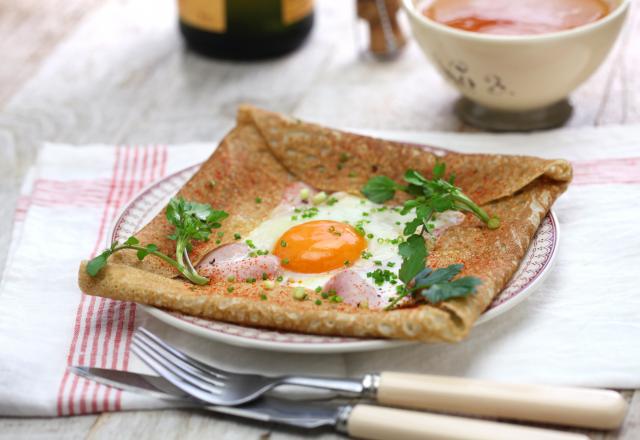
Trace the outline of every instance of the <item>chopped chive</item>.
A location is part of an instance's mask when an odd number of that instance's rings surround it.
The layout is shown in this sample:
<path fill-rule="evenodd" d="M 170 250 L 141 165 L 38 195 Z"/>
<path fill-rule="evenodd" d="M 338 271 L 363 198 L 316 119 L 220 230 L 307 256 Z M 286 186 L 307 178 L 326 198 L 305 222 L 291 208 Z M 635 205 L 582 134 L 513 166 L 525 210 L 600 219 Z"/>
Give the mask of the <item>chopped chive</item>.
<path fill-rule="evenodd" d="M 315 288 L 315 292 L 318 293 L 320 293 L 322 291 L 322 287 L 319 286 Z"/>
<path fill-rule="evenodd" d="M 285 247 L 287 246 L 287 242 L 285 240 L 281 240 L 280 245 L 281 247 Z"/>
<path fill-rule="evenodd" d="M 255 203 L 259 204 L 263 201 L 262 200 L 260 197 L 256 197 L 255 199 Z"/>
<path fill-rule="evenodd" d="M 238 233 L 234 233 L 234 238 L 235 240 L 239 240 L 241 239 L 241 235 Z"/>
<path fill-rule="evenodd" d="M 228 286 L 227 288 L 227 292 L 230 293 L 234 291 L 234 287 L 232 286 Z"/>
<path fill-rule="evenodd" d="M 282 265 L 286 265 L 289 264 L 289 259 L 287 258 L 285 258 L 281 260 Z"/>
<path fill-rule="evenodd" d="M 232 282 L 234 282 L 236 279 L 237 278 L 233 275 L 231 275 L 227 277 L 227 281 Z"/>
<path fill-rule="evenodd" d="M 267 295 L 265 294 L 261 294 L 260 297 L 261 300 L 267 300 Z"/>
<path fill-rule="evenodd" d="M 318 298 L 315 302 L 315 304 L 319 306 L 322 305 L 322 301 L 319 299 Z"/>
<path fill-rule="evenodd" d="M 276 281 L 281 282 L 283 281 L 283 276 L 281 275 L 277 277 L 276 280 Z"/>
<path fill-rule="evenodd" d="M 262 280 L 267 280 L 268 278 L 268 276 L 266 272 L 263 272 L 262 275 Z"/>

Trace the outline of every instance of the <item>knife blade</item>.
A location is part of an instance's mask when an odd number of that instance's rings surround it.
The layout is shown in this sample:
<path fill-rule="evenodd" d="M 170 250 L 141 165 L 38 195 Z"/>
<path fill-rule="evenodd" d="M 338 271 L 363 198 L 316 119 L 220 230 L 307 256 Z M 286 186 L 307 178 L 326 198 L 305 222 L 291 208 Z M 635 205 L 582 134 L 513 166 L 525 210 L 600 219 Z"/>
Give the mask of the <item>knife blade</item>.
<path fill-rule="evenodd" d="M 214 412 L 254 420 L 310 429 L 322 427 L 332 427 L 337 431 L 353 437 L 375 440 L 396 440 L 400 438 L 408 440 L 511 440 L 515 438 L 522 440 L 589 440 L 585 435 L 503 423 L 437 414 L 433 414 L 362 404 L 339 404 L 333 403 L 303 402 L 268 396 L 236 407 L 222 406 L 209 406 L 184 394 L 163 378 L 130 372 L 87 367 L 72 366 L 68 369 L 73 373 L 90 380 L 119 389 L 171 401 L 177 406 L 204 409 Z"/>
<path fill-rule="evenodd" d="M 333 426 L 339 429 L 338 423 L 340 419 L 340 415 L 348 410 L 351 405 L 340 405 L 333 403 L 326 403 L 306 402 L 302 405 L 297 401 L 270 396 L 266 396 L 253 402 L 234 407 L 224 406 L 213 406 L 207 405 L 191 397 L 161 377 L 123 371 L 89 367 L 73 366 L 68 369 L 80 377 L 122 390 L 136 393 L 163 400 L 169 401 L 182 408 L 194 408 L 205 409 L 216 413 L 227 414 L 259 421 L 278 423 L 305 428 L 316 428 L 324 426 Z"/>

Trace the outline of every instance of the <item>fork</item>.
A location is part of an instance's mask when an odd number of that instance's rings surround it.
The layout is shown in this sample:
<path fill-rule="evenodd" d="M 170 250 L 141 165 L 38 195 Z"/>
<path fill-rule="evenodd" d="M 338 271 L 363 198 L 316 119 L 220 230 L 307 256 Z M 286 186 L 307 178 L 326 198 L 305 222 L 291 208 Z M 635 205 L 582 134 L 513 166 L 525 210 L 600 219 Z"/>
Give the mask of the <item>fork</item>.
<path fill-rule="evenodd" d="M 500 418 L 506 418 L 601 429 L 617 428 L 623 421 L 627 407 L 625 400 L 616 392 L 605 390 L 535 385 L 505 384 L 495 382 L 439 376 L 385 372 L 366 374 L 360 379 L 333 378 L 291 375 L 272 377 L 255 374 L 234 373 L 211 366 L 191 357 L 165 342 L 144 328 L 140 326 L 133 335 L 132 351 L 157 373 L 178 388 L 201 401 L 214 405 L 234 406 L 251 401 L 280 385 L 291 385 L 335 391 L 373 400 L 385 405 L 450 412 Z"/>

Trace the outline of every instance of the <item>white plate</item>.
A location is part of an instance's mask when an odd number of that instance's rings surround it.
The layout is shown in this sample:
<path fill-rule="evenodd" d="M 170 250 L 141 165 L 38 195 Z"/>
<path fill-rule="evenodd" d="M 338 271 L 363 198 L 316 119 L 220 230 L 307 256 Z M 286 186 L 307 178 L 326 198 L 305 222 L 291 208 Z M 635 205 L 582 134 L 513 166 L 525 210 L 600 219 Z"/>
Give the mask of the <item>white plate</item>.
<path fill-rule="evenodd" d="M 378 350 L 414 343 L 409 341 L 374 339 L 364 339 L 292 333 L 244 326 L 219 321 L 207 320 L 148 306 L 143 306 L 148 313 L 160 320 L 181 330 L 213 340 L 237 346 L 276 351 L 310 353 L 334 353 Z M 550 212 L 543 220 L 518 270 L 502 292 L 493 301 L 476 322 L 477 326 L 505 312 L 521 302 L 531 294 L 548 272 L 555 258 L 558 241 L 558 222 L 554 213 Z M 111 241 L 122 241 L 132 235 L 153 218 L 165 206 L 168 201 L 199 168 L 198 164 L 163 178 L 144 189 L 125 206 L 118 217 L 109 236 Z"/>

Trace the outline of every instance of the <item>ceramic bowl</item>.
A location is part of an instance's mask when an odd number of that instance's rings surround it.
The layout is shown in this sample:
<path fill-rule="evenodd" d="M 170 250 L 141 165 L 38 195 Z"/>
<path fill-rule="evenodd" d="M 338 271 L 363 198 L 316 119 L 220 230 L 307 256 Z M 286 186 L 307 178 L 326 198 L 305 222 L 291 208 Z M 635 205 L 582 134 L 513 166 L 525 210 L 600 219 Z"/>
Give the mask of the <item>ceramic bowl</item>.
<path fill-rule="evenodd" d="M 595 71 L 605 58 L 619 34 L 630 5 L 630 0 L 607 0 L 611 7 L 611 12 L 598 21 L 572 29 L 558 32 L 532 35 L 493 35 L 459 30 L 439 23 L 424 16 L 419 9 L 427 3 L 417 0 L 403 0 L 403 6 L 408 15 L 414 37 L 423 51 L 445 78 L 450 83 L 466 98 L 489 109 L 510 112 L 532 111 L 550 106 L 563 100 Z"/>

